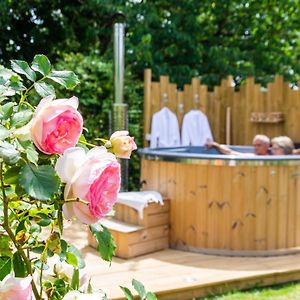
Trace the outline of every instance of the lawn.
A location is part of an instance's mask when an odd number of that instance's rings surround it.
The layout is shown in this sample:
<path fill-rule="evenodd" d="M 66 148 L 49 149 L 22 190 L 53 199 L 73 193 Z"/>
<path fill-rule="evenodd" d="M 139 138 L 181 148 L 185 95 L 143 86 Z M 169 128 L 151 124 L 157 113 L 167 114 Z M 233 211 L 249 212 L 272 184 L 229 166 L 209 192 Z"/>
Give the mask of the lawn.
<path fill-rule="evenodd" d="M 272 286 L 272 287 L 252 289 L 247 291 L 241 291 L 228 293 L 223 295 L 206 297 L 204 300 L 257 300 L 255 299 L 264 300 L 296 300 L 300 299 L 300 283 L 294 283 L 288 283 L 284 285 Z"/>

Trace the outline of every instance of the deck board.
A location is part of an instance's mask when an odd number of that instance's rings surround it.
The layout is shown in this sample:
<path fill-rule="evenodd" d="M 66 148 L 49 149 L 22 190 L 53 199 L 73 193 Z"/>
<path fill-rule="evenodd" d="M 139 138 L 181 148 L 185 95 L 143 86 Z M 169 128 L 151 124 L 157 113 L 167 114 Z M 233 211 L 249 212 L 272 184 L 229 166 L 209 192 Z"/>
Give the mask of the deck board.
<path fill-rule="evenodd" d="M 183 300 L 223 292 L 234 289 L 243 289 L 255 286 L 262 286 L 295 280 L 300 280 L 300 254 L 271 257 L 232 257 L 216 256 L 168 249 L 126 260 L 114 258 L 111 264 L 103 261 L 99 258 L 97 251 L 87 245 L 87 232 L 82 225 L 75 223 L 65 230 L 64 237 L 80 249 L 85 259 L 87 272 L 91 275 L 93 287 L 102 289 L 107 295 L 110 300 L 116 300 L 125 299 L 119 286 L 125 286 L 133 290 L 131 283 L 132 278 L 139 280 L 145 285 L 146 290 L 156 293 L 159 299 L 166 300 Z"/>

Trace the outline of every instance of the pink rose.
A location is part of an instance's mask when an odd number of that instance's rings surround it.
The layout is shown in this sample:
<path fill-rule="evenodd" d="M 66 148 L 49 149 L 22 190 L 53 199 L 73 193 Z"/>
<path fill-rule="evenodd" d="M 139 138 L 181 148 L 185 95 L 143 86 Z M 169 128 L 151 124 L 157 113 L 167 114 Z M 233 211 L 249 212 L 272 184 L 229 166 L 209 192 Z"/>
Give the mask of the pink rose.
<path fill-rule="evenodd" d="M 85 224 L 91 224 L 95 223 L 106 215 L 112 208 L 116 201 L 118 192 L 120 187 L 120 166 L 113 154 L 107 152 L 106 147 L 95 147 L 86 153 L 84 149 L 79 147 L 68 148 L 61 157 L 57 161 L 55 168 L 62 181 L 66 183 L 64 195 L 66 201 L 62 208 L 67 219 L 75 217 Z M 77 201 L 68 201 L 68 199 L 75 199 L 78 198 L 84 200 L 87 204 Z"/>
<path fill-rule="evenodd" d="M 78 98 L 74 96 L 69 99 L 61 99 L 53 100 L 53 96 L 48 96 L 40 101 L 39 105 L 38 105 L 31 121 L 25 126 L 15 131 L 15 136 L 22 138 L 27 138 L 29 132 L 31 139 L 39 150 L 47 154 L 55 154 L 53 153 L 62 154 L 67 149 L 76 145 L 83 129 L 83 118 L 77 110 L 78 106 Z"/>
<path fill-rule="evenodd" d="M 111 136 L 109 141 L 110 141 L 112 147 L 112 151 L 117 157 L 122 158 L 129 159 L 132 151 L 137 149 L 137 147 L 134 141 L 134 138 L 129 136 L 129 132 L 127 131 L 115 131 Z"/>
<path fill-rule="evenodd" d="M 11 275 L 7 275 L 0 284 L 0 299 L 3 300 L 31 300 L 32 298 L 32 287 L 31 285 L 32 277 L 30 276 L 23 278 L 12 277 Z"/>

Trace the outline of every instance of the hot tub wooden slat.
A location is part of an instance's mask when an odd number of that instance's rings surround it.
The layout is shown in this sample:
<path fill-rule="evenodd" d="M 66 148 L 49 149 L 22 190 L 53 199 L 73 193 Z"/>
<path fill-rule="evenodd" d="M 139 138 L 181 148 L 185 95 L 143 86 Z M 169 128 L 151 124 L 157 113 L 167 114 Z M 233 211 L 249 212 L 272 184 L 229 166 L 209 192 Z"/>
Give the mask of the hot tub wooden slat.
<path fill-rule="evenodd" d="M 190 217 L 186 215 L 185 209 L 186 187 L 186 176 L 185 172 L 186 168 L 181 164 L 176 163 L 176 167 L 175 184 L 176 184 L 175 188 L 176 192 L 176 218 L 173 223 L 175 231 L 175 243 L 178 245 L 184 245 L 186 244 L 185 239 L 185 234 L 186 218 Z"/>
<path fill-rule="evenodd" d="M 251 181 L 247 181 L 247 183 L 245 186 L 244 215 L 243 213 L 244 218 L 244 232 L 243 237 L 244 245 L 245 249 L 249 249 L 254 250 L 255 248 L 255 232 L 256 212 L 256 208 L 254 200 L 254 195 L 256 182 L 253 180 L 249 180 Z M 255 178 L 256 176 L 256 168 L 249 168 L 247 176 L 250 177 Z"/>
<path fill-rule="evenodd" d="M 208 235 L 207 224 L 207 212 L 206 214 L 208 204 L 207 197 L 208 183 L 208 179 L 207 166 L 200 166 L 198 167 L 197 176 L 197 185 L 196 183 L 197 191 L 197 213 L 198 217 L 197 220 L 196 225 L 198 229 L 197 240 L 197 245 L 203 245 L 203 247 L 207 247 L 207 239 Z"/>
<path fill-rule="evenodd" d="M 186 192 L 185 190 L 186 196 L 186 203 L 184 206 L 184 217 L 186 221 L 187 217 L 189 219 L 185 228 L 186 243 L 194 247 L 197 245 L 196 242 L 196 238 L 198 233 L 196 224 L 197 222 L 197 212 L 198 200 L 196 196 L 197 176 L 197 166 L 192 166 L 188 173 L 186 175 Z"/>
<path fill-rule="evenodd" d="M 278 193 L 279 197 L 278 218 L 278 248 L 285 248 L 287 245 L 286 240 L 287 242 L 287 237 L 288 231 L 287 233 L 288 203 L 288 193 L 287 189 L 288 181 L 288 168 L 283 166 L 279 170 L 279 189 Z"/>
<path fill-rule="evenodd" d="M 279 170 L 278 166 L 275 166 L 269 169 L 269 196 L 267 202 L 267 216 L 266 214 L 267 222 L 267 248 L 268 250 L 275 249 L 277 248 L 277 244 L 278 224 L 277 219 L 278 213 L 278 197 L 279 175 Z"/>
<path fill-rule="evenodd" d="M 262 166 L 257 170 L 256 179 L 256 185 L 255 196 L 254 200 L 256 204 L 256 211 L 255 246 L 255 250 L 262 250 L 266 249 L 266 244 L 267 239 L 266 234 L 266 227 L 267 217 L 266 219 L 267 210 L 266 208 L 269 195 L 268 177 L 268 173 L 269 167 Z"/>
<path fill-rule="evenodd" d="M 243 210 L 243 195 L 245 188 L 245 180 L 247 172 L 247 167 L 240 166 L 233 169 L 231 179 L 232 183 L 231 188 L 232 186 L 232 215 L 230 224 L 228 224 L 231 228 L 231 238 L 232 236 L 231 245 L 231 249 L 239 250 L 243 249 L 243 234 L 244 236 L 243 229 L 244 225 L 242 216 Z M 222 183 L 220 181 L 219 186 L 222 187 Z"/>
<path fill-rule="evenodd" d="M 220 211 L 222 212 L 221 225 L 221 236 L 219 237 L 221 242 L 221 246 L 220 249 L 229 249 L 231 240 L 230 239 L 230 234 L 231 230 L 230 226 L 223 226 L 230 223 L 231 213 L 231 196 L 232 198 L 231 189 L 231 175 L 232 169 L 230 168 L 226 168 L 222 167 L 221 169 L 220 167 L 221 173 L 221 178 L 223 178 L 224 185 L 223 186 L 223 191 L 221 192 L 221 196 L 219 206 Z"/>

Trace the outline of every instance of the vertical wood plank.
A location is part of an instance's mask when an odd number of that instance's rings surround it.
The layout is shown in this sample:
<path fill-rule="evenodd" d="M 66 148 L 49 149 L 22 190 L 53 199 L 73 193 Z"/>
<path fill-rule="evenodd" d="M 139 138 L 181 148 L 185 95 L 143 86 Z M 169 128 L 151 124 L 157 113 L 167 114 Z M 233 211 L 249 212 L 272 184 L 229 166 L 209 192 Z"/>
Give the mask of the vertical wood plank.
<path fill-rule="evenodd" d="M 242 174 L 244 175 L 247 182 L 245 186 L 245 194 L 243 212 L 243 221 L 244 227 L 243 244 L 245 249 L 252 250 L 256 250 L 256 244 L 255 240 L 256 232 L 255 232 L 257 216 L 255 203 L 256 189 L 256 182 L 255 184 L 257 172 L 259 172 L 257 166 L 245 166 Z"/>
<path fill-rule="evenodd" d="M 278 248 L 286 248 L 287 246 L 287 228 L 288 206 L 288 193 L 287 189 L 288 185 L 288 177 L 289 171 L 287 167 L 283 166 L 282 165 L 279 171 L 279 187 L 278 185 L 279 190 L 278 197 L 279 195 L 278 204 L 278 238 L 277 236 L 278 242 Z"/>
<path fill-rule="evenodd" d="M 269 193 L 267 203 L 267 213 L 266 217 L 267 221 L 267 249 L 269 250 L 276 249 L 277 247 L 278 225 L 278 197 L 279 175 L 279 168 L 278 166 L 274 166 L 269 168 Z"/>
<path fill-rule="evenodd" d="M 208 226 L 207 222 L 209 206 L 208 205 L 208 166 L 203 165 L 199 165 L 197 171 L 197 204 L 196 209 L 198 218 L 196 222 L 197 230 L 197 246 L 201 248 L 207 248 L 208 231 L 207 226 Z"/>
<path fill-rule="evenodd" d="M 146 138 L 148 133 L 149 135 L 150 133 L 150 127 L 152 115 L 151 106 L 151 87 L 152 73 L 151 69 L 145 69 L 144 74 L 144 133 L 143 144 L 144 148 L 149 146 L 149 142 Z"/>

